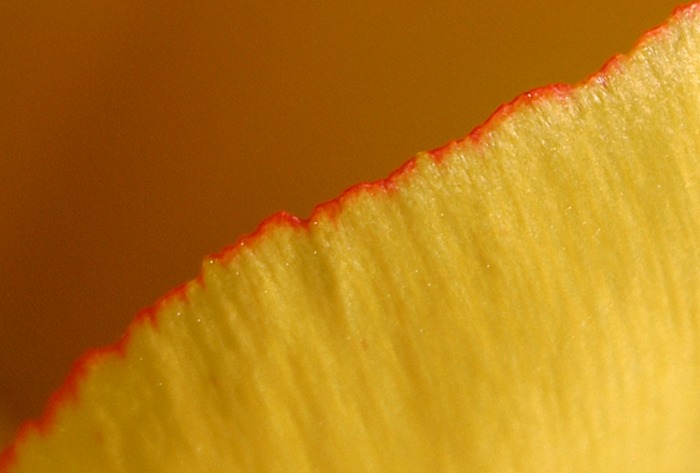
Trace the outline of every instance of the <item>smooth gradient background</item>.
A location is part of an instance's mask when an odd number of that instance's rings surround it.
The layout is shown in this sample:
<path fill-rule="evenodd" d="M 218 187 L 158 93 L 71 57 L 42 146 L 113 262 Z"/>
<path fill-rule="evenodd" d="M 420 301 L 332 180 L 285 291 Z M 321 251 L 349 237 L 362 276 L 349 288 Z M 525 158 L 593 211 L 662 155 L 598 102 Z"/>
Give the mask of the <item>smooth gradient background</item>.
<path fill-rule="evenodd" d="M 6 0 L 0 3 L 0 431 L 1 446 L 22 419 L 39 417 L 48 396 L 68 374 L 72 361 L 88 348 L 114 342 L 140 308 L 150 305 L 167 290 L 197 275 L 201 259 L 254 229 L 259 221 L 280 209 L 307 217 L 315 204 L 332 198 L 351 184 L 384 177 L 418 151 L 436 147 L 464 135 L 487 118 L 498 105 L 531 88 L 555 82 L 577 82 L 596 70 L 614 53 L 628 51 L 641 33 L 666 19 L 676 2 L 659 0 L 471 1 L 395 2 L 252 2 L 213 0 L 194 2 L 181 0 L 57 1 Z"/>

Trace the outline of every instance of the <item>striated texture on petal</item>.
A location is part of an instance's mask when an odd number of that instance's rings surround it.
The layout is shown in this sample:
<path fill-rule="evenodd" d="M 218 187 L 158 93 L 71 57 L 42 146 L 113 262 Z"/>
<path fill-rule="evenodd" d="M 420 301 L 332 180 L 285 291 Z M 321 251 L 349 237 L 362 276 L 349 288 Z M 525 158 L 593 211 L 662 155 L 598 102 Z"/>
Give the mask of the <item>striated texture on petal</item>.
<path fill-rule="evenodd" d="M 528 93 L 505 107 L 466 139 L 418 156 L 385 181 L 354 188 L 335 201 L 319 207 L 307 222 L 279 214 L 225 252 L 206 261 L 199 278 L 173 292 L 140 316 L 119 345 L 84 357 L 40 424 L 26 426 L 15 445 L 0 459 L 2 473 L 98 471 L 103 472 L 389 472 L 393 471 L 566 472 L 686 472 L 700 469 L 700 133 L 700 6 L 678 10 L 668 24 L 646 35 L 631 55 L 612 60 L 603 71 L 577 86 L 555 86 Z"/>

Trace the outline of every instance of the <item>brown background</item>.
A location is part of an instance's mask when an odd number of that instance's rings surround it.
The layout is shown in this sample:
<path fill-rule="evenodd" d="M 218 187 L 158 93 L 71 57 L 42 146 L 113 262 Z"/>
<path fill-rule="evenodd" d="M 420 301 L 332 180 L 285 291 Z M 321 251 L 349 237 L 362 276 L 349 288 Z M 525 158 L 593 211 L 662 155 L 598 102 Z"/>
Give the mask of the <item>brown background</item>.
<path fill-rule="evenodd" d="M 668 16 L 675 1 L 571 0 L 567 1 L 299 2 L 183 1 L 47 1 L 7 0 L 0 3 L 0 279 L 0 445 L 21 418 L 38 416 L 47 397 L 66 375 L 73 360 L 87 348 L 114 342 L 139 308 L 150 304 L 168 289 L 196 275 L 201 259 L 255 228 L 260 219 L 282 209 L 307 217 L 314 204 L 331 198 L 353 183 L 381 178 L 419 150 L 432 148 L 464 135 L 500 104 L 531 88 L 558 81 L 575 82 L 595 70 L 614 52 L 628 51 L 639 34 Z"/>

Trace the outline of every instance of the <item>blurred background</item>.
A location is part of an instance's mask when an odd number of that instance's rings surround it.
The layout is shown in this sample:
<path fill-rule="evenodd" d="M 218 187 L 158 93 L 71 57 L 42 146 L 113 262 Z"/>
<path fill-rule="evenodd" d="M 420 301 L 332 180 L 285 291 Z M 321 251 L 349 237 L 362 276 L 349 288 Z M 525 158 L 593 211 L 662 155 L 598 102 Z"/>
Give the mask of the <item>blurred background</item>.
<path fill-rule="evenodd" d="M 676 2 L 660 0 L 479 1 L 255 2 L 212 0 L 39 1 L 7 0 L 0 2 L 0 404 L 0 447 L 9 439 L 21 419 L 38 418 L 48 397 L 66 376 L 73 361 L 88 348 L 115 342 L 139 309 L 149 305 L 170 288 L 197 275 L 202 258 L 233 242 L 275 211 L 286 210 L 306 218 L 315 204 L 332 198 L 354 183 L 383 178 L 418 151 L 434 148 L 468 133 L 500 104 L 529 89 L 555 82 L 576 82 L 598 69 L 613 53 L 629 51 L 638 35 L 667 18 Z"/>

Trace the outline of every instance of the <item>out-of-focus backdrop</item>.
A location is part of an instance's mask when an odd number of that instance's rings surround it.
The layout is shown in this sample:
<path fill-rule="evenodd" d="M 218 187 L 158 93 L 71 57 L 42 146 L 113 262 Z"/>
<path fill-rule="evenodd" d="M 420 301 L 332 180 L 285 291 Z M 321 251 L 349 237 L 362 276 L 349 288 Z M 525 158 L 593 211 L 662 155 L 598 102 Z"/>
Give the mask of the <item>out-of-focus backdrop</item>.
<path fill-rule="evenodd" d="M 39 416 L 48 397 L 67 375 L 73 360 L 88 348 L 115 342 L 137 311 L 172 287 L 196 276 L 203 256 L 216 251 L 254 229 L 259 221 L 280 209 L 307 217 L 315 204 L 334 197 L 354 183 L 382 178 L 418 151 L 433 148 L 461 136 L 486 119 L 498 105 L 531 88 L 554 82 L 576 82 L 599 68 L 610 55 L 630 50 L 638 35 L 668 17 L 676 1 L 652 0 L 487 1 L 255 2 L 214 0 L 45 1 L 5 0 L 0 7 L 0 447 L 12 434 L 21 419 Z"/>

